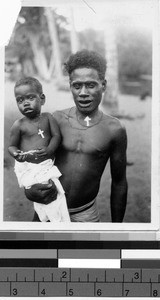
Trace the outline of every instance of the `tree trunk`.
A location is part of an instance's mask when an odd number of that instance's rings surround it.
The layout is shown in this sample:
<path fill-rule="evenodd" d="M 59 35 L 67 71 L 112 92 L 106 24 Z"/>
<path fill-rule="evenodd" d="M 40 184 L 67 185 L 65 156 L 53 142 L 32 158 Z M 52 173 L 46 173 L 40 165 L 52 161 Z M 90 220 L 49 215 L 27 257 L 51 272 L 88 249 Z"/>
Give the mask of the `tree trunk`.
<path fill-rule="evenodd" d="M 55 21 L 54 14 L 50 8 L 46 7 L 45 10 L 46 19 L 47 19 L 49 33 L 52 46 L 52 50 L 51 65 L 50 72 L 52 72 L 54 66 L 54 73 L 58 81 L 61 81 L 62 77 L 63 77 L 61 63 L 60 51 L 58 38 L 57 33 L 57 31 Z M 53 62 L 54 60 L 54 64 Z"/>
<path fill-rule="evenodd" d="M 77 34 L 75 29 L 74 14 L 72 6 L 70 9 L 70 14 L 71 18 L 70 16 L 71 22 L 71 30 L 70 35 L 71 33 L 71 49 L 72 53 L 74 53 L 78 51 L 79 47 L 78 43 Z"/>
<path fill-rule="evenodd" d="M 105 93 L 104 96 L 102 105 L 106 107 L 110 112 L 112 115 L 116 115 L 118 113 L 119 109 L 118 96 L 119 92 L 118 75 L 118 64 L 117 49 L 115 31 L 114 26 L 111 22 L 107 22 L 106 26 L 105 35 L 106 54 L 107 64 L 107 88 Z"/>
<path fill-rule="evenodd" d="M 37 34 L 29 33 L 29 38 L 31 46 L 34 56 L 34 62 L 38 72 L 39 76 L 45 80 L 49 81 L 51 77 L 51 73 L 48 67 L 47 60 L 45 55 L 44 50 L 43 48 L 39 46 L 39 36 Z"/>

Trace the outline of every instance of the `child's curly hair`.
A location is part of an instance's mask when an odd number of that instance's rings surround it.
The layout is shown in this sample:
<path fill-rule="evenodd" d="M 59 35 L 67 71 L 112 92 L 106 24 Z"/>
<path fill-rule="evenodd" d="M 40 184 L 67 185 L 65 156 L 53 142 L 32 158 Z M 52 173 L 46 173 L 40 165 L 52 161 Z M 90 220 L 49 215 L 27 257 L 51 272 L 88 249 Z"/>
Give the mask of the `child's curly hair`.
<path fill-rule="evenodd" d="M 99 75 L 99 77 L 102 81 L 105 78 L 106 66 L 107 63 L 105 58 L 104 58 L 98 53 L 94 51 L 84 50 L 80 51 L 79 51 L 74 54 L 71 55 L 66 63 L 64 64 L 65 68 L 69 75 L 70 76 L 72 72 L 76 69 L 81 68 L 91 68 L 96 69 Z"/>
<path fill-rule="evenodd" d="M 18 86 L 25 85 L 30 85 L 34 87 L 35 89 L 36 87 L 37 92 L 40 94 L 44 93 L 43 92 L 42 85 L 36 78 L 32 77 L 26 77 L 22 78 L 16 82 L 14 89 L 18 87 Z"/>

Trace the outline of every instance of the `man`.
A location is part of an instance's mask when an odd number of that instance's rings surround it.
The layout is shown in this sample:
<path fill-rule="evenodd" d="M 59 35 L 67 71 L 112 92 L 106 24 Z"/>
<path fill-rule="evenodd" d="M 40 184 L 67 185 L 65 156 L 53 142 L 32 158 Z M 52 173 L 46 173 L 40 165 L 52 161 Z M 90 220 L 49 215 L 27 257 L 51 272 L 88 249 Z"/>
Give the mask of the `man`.
<path fill-rule="evenodd" d="M 106 88 L 105 71 L 106 73 L 106 60 L 97 53 L 92 51 L 83 50 L 71 55 L 66 65 L 66 69 L 69 75 L 70 87 L 73 97 L 75 103 L 75 107 L 55 112 L 53 115 L 58 122 L 62 137 L 62 142 L 56 153 L 56 158 L 55 163 L 62 174 L 60 180 L 65 192 L 71 219 L 74 222 L 99 222 L 99 217 L 96 205 L 96 197 L 98 193 L 101 177 L 108 161 L 110 158 L 111 180 L 111 194 L 110 201 L 112 222 L 122 222 L 125 212 L 127 196 L 126 163 L 126 154 L 127 140 L 125 128 L 121 124 L 119 120 L 103 113 L 99 108 L 102 98 L 103 93 Z M 37 202 L 46 203 L 51 195 L 54 199 L 55 188 L 53 184 L 49 183 L 48 185 L 34 185 L 31 189 L 26 191 L 26 196 L 31 200 Z M 34 221 L 38 220 L 36 215 Z"/>

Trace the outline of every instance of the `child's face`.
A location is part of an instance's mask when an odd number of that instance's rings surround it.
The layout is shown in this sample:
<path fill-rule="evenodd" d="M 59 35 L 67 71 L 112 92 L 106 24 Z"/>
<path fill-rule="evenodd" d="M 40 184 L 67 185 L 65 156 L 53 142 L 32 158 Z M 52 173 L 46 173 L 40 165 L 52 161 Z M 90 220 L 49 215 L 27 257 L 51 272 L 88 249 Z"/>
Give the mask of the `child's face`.
<path fill-rule="evenodd" d="M 25 116 L 29 118 L 33 118 L 37 116 L 41 113 L 41 105 L 45 104 L 44 103 L 44 99 L 40 93 L 39 95 L 39 93 L 34 86 L 27 84 L 25 85 L 21 85 L 15 88 L 15 95 L 18 107 L 21 113 Z"/>

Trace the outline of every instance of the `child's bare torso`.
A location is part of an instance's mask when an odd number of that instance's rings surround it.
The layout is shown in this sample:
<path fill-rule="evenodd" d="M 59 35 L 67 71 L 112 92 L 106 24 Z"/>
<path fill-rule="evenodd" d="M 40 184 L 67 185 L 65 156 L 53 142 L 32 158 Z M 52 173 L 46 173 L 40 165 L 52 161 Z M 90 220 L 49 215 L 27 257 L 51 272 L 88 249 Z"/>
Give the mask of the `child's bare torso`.
<path fill-rule="evenodd" d="M 37 150 L 48 146 L 49 143 L 51 138 L 50 127 L 48 118 L 47 113 L 42 113 L 38 119 L 29 119 L 25 117 L 20 120 L 19 119 L 20 127 L 20 134 L 19 149 L 24 152 L 26 152 L 32 150 Z"/>

